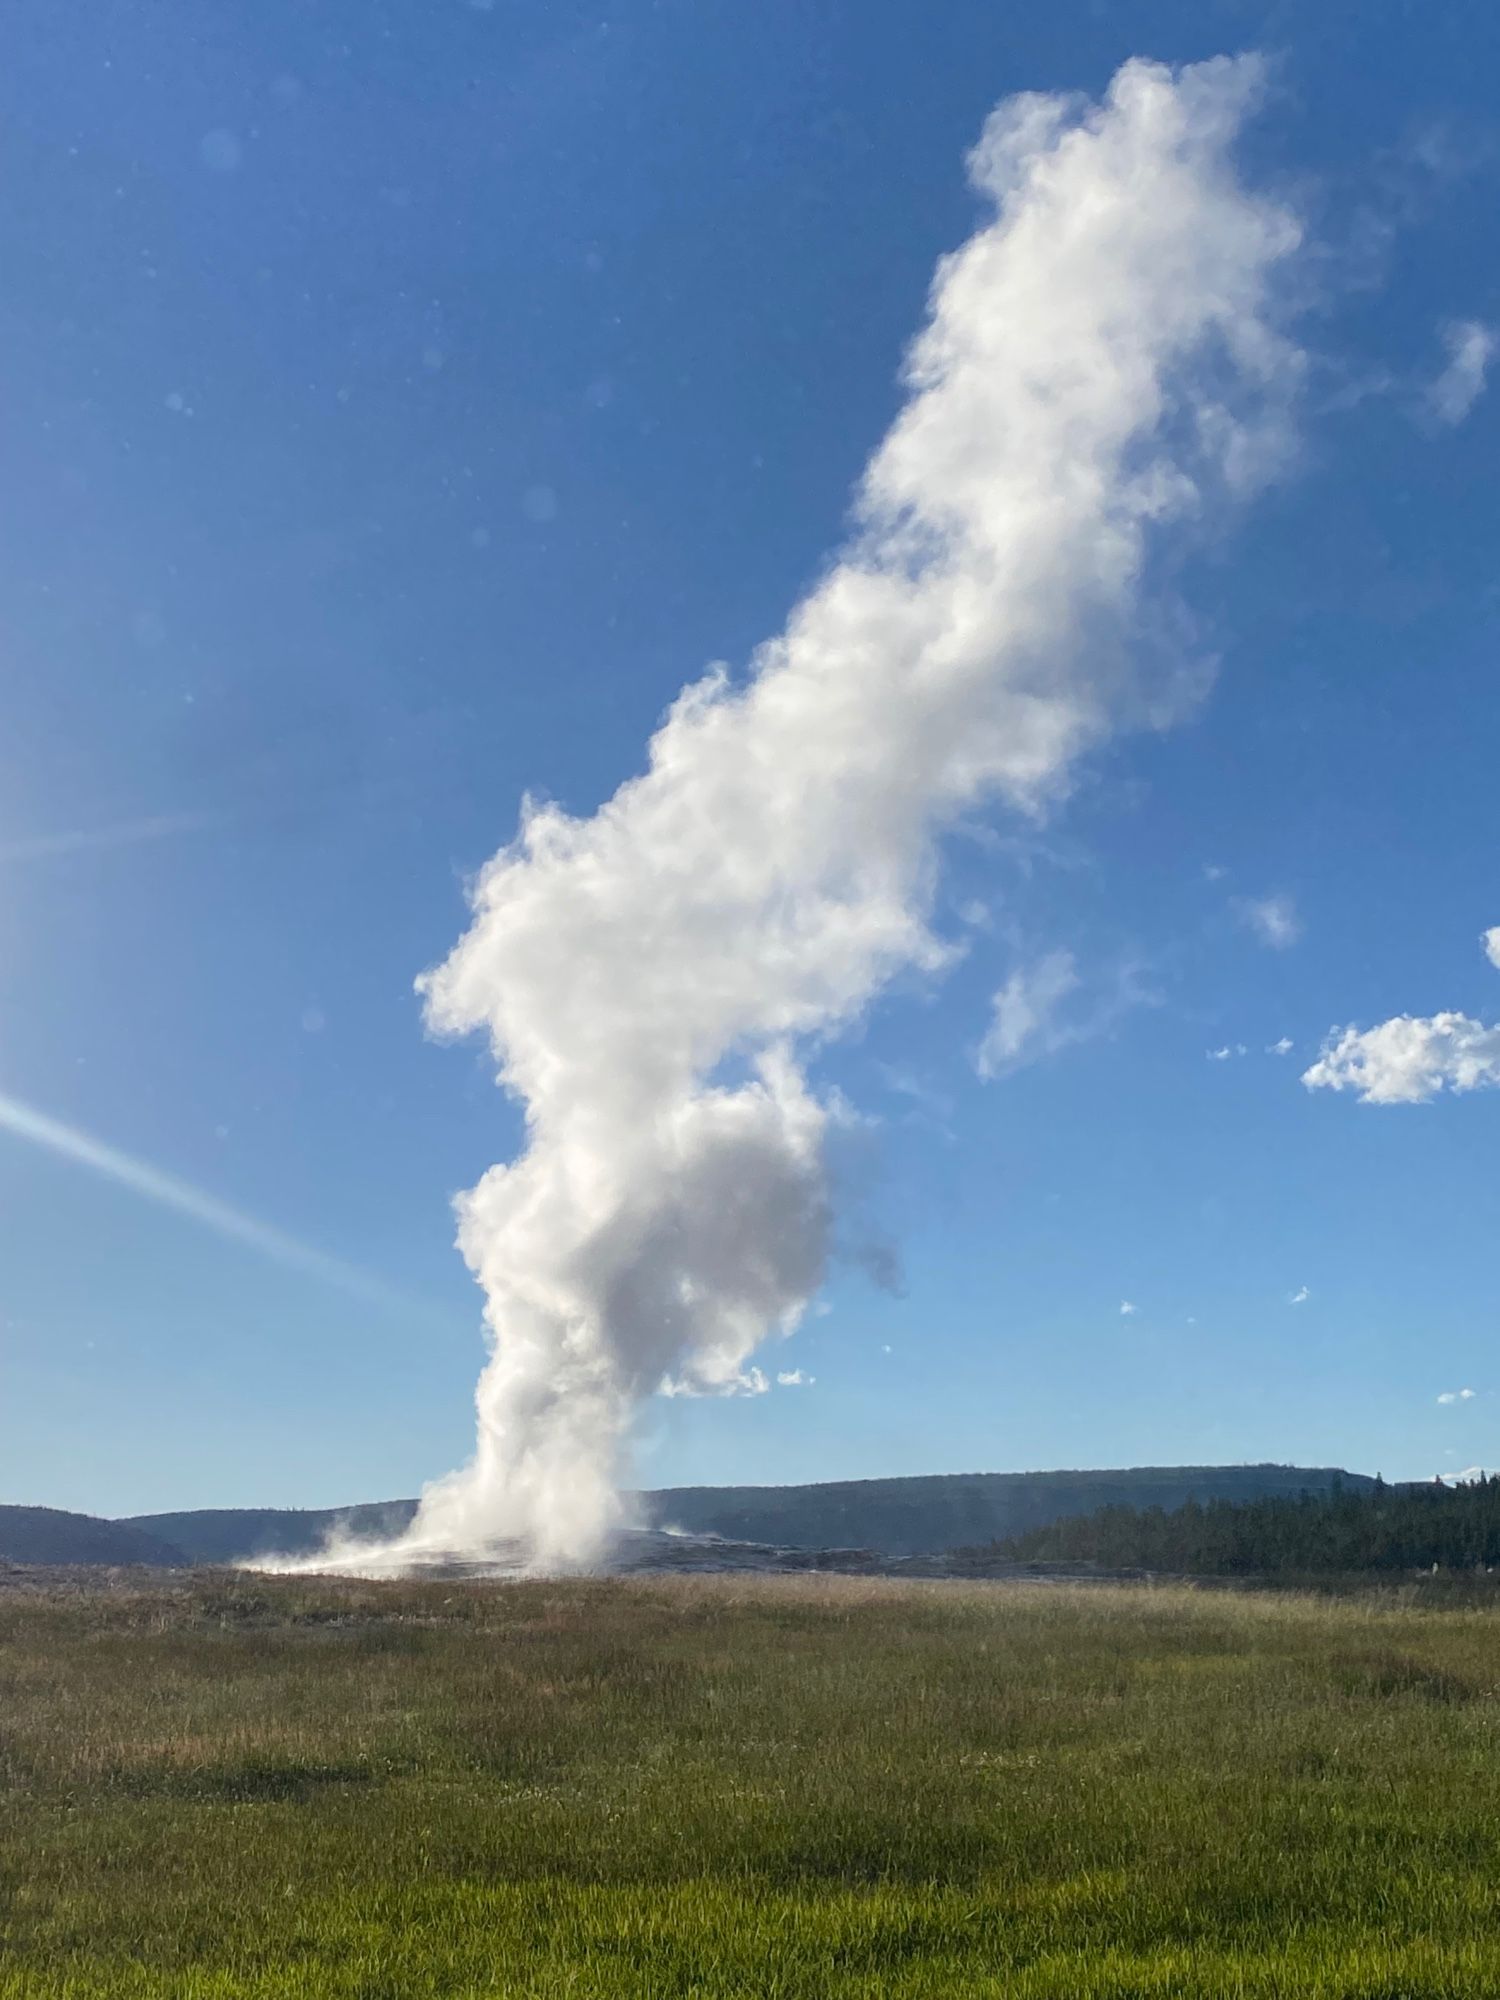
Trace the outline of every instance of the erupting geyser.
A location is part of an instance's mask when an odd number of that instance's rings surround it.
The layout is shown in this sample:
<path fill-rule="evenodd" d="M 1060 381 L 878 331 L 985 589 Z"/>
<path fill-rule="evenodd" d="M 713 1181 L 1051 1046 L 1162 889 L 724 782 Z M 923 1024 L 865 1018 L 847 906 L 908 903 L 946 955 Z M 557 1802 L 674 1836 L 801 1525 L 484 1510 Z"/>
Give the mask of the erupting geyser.
<path fill-rule="evenodd" d="M 1263 83 L 1258 61 L 1239 58 L 1173 72 L 1139 60 L 1122 67 L 1102 104 L 1022 95 L 994 111 L 968 164 L 987 217 L 936 270 L 927 322 L 907 358 L 905 405 L 862 476 L 847 547 L 740 678 L 719 669 L 682 692 L 650 746 L 649 765 L 588 820 L 528 803 L 517 838 L 490 861 L 472 889 L 473 923 L 447 960 L 419 982 L 433 1031 L 488 1031 L 504 1086 L 526 1104 L 528 1147 L 458 1200 L 459 1246 L 484 1290 L 493 1350 L 477 1387 L 478 1444 L 471 1464 L 428 1488 L 411 1531 L 385 1560 L 520 1541 L 541 1564 L 588 1559 L 619 1519 L 622 1454 L 634 1407 L 665 1382 L 713 1394 L 758 1387 L 749 1359 L 766 1335 L 793 1327 L 822 1280 L 831 1226 L 823 1147 L 833 1108 L 808 1079 L 803 1051 L 851 1022 L 900 968 L 940 968 L 951 951 L 929 926 L 943 830 L 983 800 L 1033 814 L 1061 795 L 1077 758 L 1118 727 L 1165 724 L 1194 700 L 1203 676 L 1132 660 L 1130 641 L 1152 534 L 1262 480 L 1284 450 L 1301 357 L 1277 327 L 1274 274 L 1299 241 L 1294 219 L 1237 179 L 1231 146 Z"/>

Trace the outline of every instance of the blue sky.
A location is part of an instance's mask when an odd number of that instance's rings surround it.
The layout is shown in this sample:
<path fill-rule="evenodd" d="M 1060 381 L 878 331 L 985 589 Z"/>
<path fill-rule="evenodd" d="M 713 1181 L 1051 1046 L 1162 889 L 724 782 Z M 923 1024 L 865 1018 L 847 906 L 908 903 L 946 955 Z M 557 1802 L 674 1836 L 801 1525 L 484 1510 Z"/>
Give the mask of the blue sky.
<path fill-rule="evenodd" d="M 962 161 L 994 102 L 1019 89 L 1099 91 L 1130 54 L 1180 62 L 1254 46 L 1276 57 L 1276 89 L 1239 149 L 1246 178 L 1301 211 L 1307 371 L 1296 460 L 1228 531 L 1182 550 L 1172 586 L 1215 685 L 1178 727 L 1119 735 L 1078 770 L 1071 802 L 1038 828 L 995 814 L 953 838 L 940 908 L 968 951 L 942 981 L 900 980 L 816 1069 L 871 1118 L 843 1159 L 850 1245 L 813 1316 L 764 1365 L 817 1378 L 755 1398 L 654 1400 L 640 1422 L 643 1484 L 1274 1457 L 1409 1475 L 1497 1460 L 1495 1097 L 1481 1090 L 1386 1106 L 1300 1085 L 1331 1025 L 1500 1009 L 1479 934 L 1496 923 L 1496 401 L 1448 421 L 1431 400 L 1458 328 L 1496 323 L 1496 24 L 1482 9 L 1224 8 L 1037 9 L 663 5 L 612 12 L 526 4 L 200 6 L 183 22 L 149 6 L 22 3 L 0 81 L 0 700 L 0 1091 L 192 1192 L 121 1183 L 119 1161 L 65 1157 L 24 1129 L 0 1133 L 0 1497 L 115 1512 L 218 1503 L 326 1504 L 410 1491 L 469 1452 L 479 1296 L 454 1247 L 449 1198 L 522 1141 L 483 1047 L 426 1040 L 411 983 L 464 929 L 464 881 L 511 833 L 528 788 L 586 815 L 636 769 L 665 704 L 712 659 L 745 662 L 839 544 L 851 486 L 899 406 L 898 369 L 937 258 L 974 226 Z M 975 1074 L 995 992 L 1062 952 L 1080 984 L 1002 1076 Z M 1253 910 L 1283 897 L 1296 938 L 1269 941 Z M 231 1236 L 209 1202 L 270 1232 Z"/>

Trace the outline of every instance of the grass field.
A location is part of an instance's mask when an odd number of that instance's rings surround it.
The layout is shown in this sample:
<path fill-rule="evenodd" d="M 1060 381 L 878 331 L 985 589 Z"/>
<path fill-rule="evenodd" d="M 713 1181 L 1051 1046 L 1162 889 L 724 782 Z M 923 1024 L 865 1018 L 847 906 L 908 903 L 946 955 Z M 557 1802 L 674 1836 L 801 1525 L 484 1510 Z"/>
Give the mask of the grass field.
<path fill-rule="evenodd" d="M 1138 1587 L 921 1585 L 788 1577 L 474 1585 L 211 1579 L 174 1592 L 0 1595 L 0 1993 L 4 2000 L 486 1996 L 893 1996 L 1357 1995 L 1366 2000 L 1500 1992 L 1500 1614 L 1488 1610 Z"/>

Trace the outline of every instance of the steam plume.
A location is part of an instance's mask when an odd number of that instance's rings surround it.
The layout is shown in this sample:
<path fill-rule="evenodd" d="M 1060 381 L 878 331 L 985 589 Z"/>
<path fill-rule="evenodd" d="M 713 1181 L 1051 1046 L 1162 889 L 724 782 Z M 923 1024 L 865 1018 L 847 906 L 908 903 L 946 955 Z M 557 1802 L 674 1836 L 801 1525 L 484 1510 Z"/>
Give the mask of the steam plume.
<path fill-rule="evenodd" d="M 484 1290 L 494 1349 L 480 1381 L 475 1459 L 427 1491 L 407 1546 L 477 1550 L 499 1537 L 521 1536 L 544 1562 L 588 1556 L 619 1518 L 618 1486 L 632 1410 L 658 1386 L 726 1394 L 764 1384 L 749 1358 L 768 1333 L 793 1327 L 824 1276 L 831 1221 L 823 1142 L 838 1108 L 808 1082 L 805 1051 L 850 1023 L 901 968 L 940 969 L 952 953 L 930 927 L 941 832 L 982 800 L 1034 814 L 1063 792 L 1074 760 L 1118 726 L 1168 721 L 1190 696 L 1184 685 L 1148 687 L 1125 653 L 1151 531 L 1198 510 L 1213 488 L 1245 491 L 1276 459 L 1299 369 L 1270 309 L 1273 269 L 1298 242 L 1289 214 L 1243 190 L 1228 154 L 1262 79 L 1247 58 L 1173 72 L 1138 60 L 1119 71 L 1103 104 L 1023 95 L 995 111 L 968 163 L 988 219 L 935 273 L 928 320 L 906 362 L 907 402 L 861 478 L 850 543 L 740 680 L 719 669 L 680 694 L 651 745 L 648 767 L 588 820 L 528 801 L 517 838 L 477 878 L 470 930 L 420 987 L 435 1032 L 488 1031 L 504 1087 L 526 1104 L 528 1147 L 458 1200 L 459 1245 Z"/>

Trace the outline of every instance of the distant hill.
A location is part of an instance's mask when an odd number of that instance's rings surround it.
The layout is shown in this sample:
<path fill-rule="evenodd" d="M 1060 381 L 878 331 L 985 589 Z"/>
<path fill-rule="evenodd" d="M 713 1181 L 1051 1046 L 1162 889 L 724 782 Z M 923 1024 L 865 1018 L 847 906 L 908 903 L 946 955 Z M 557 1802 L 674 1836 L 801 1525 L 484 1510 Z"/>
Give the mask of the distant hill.
<path fill-rule="evenodd" d="M 1446 1570 L 1490 1572 L 1500 1561 L 1500 1477 L 1481 1477 L 1449 1487 L 1439 1481 L 1393 1486 L 1378 1484 L 1298 1496 L 1266 1495 L 1249 1501 L 1193 1503 L 1169 1511 L 1112 1505 L 1085 1517 L 1068 1517 L 992 1545 L 984 1554 L 1014 1562 L 1075 1563 L 1202 1575 L 1307 1577 L 1341 1574 Z"/>
<path fill-rule="evenodd" d="M 669 1489 L 637 1495 L 644 1517 L 654 1525 L 752 1542 L 802 1548 L 863 1547 L 894 1555 L 913 1555 L 987 1543 L 1112 1505 L 1177 1508 L 1187 1501 L 1240 1500 L 1325 1490 L 1338 1481 L 1348 1490 L 1363 1490 L 1372 1480 L 1336 1469 L 1264 1465 L 944 1475 L 775 1487 L 704 1487 Z M 124 1524 L 169 1541 L 197 1562 L 226 1562 L 263 1555 L 314 1553 L 335 1527 L 363 1539 L 390 1536 L 408 1524 L 417 1503 L 400 1500 L 325 1510 L 224 1509 L 145 1515 Z"/>
<path fill-rule="evenodd" d="M 311 1554 L 323 1546 L 334 1529 L 362 1540 L 389 1538 L 399 1533 L 413 1517 L 417 1503 L 410 1499 L 354 1505 L 338 1509 L 222 1509 L 192 1510 L 133 1517 L 122 1524 L 169 1540 L 196 1563 L 223 1563 L 274 1554 L 294 1555 Z"/>
<path fill-rule="evenodd" d="M 183 1551 L 138 1525 L 48 1508 L 0 1505 L 0 1560 L 18 1563 L 58 1564 L 183 1566 L 188 1560 Z"/>
<path fill-rule="evenodd" d="M 1369 1478 L 1335 1469 L 1264 1464 L 1221 1467 L 1169 1467 L 946 1475 L 780 1487 L 680 1488 L 640 1496 L 657 1525 L 754 1541 L 806 1547 L 860 1546 L 895 1555 L 912 1555 L 986 1543 L 1111 1505 L 1175 1508 L 1190 1500 L 1241 1499 L 1324 1490 L 1339 1480 L 1349 1489 L 1371 1485 Z"/>

